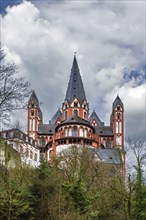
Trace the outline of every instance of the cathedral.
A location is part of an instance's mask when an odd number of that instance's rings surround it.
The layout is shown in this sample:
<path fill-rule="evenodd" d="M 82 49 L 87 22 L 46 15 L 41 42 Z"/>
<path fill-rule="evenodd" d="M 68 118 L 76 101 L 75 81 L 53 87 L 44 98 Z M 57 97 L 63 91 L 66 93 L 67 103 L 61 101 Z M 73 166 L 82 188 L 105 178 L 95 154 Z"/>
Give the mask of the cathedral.
<path fill-rule="evenodd" d="M 110 117 L 110 124 L 107 126 L 105 126 L 98 116 L 95 110 L 91 113 L 89 113 L 89 103 L 86 96 L 77 60 L 76 55 L 74 55 L 69 81 L 66 93 L 65 98 L 62 104 L 62 108 L 57 110 L 57 111 L 47 125 L 43 121 L 43 115 L 39 103 L 39 101 L 34 91 L 32 93 L 30 98 L 28 102 L 28 114 L 27 121 L 28 119 L 27 133 L 28 137 L 34 140 L 37 144 L 38 149 L 40 149 L 41 154 L 45 155 L 47 161 L 51 160 L 52 157 L 58 154 L 62 151 L 73 145 L 83 146 L 87 146 L 95 150 L 97 154 L 100 161 L 107 163 L 118 163 L 125 164 L 124 143 L 124 106 L 119 96 L 117 96 L 113 102 L 112 106 L 112 111 Z"/>
<path fill-rule="evenodd" d="M 107 164 L 118 165 L 122 166 L 122 170 L 125 172 L 125 162 L 124 139 L 124 106 L 119 96 L 117 96 L 113 102 L 109 125 L 105 126 L 98 116 L 95 110 L 91 113 L 89 113 L 89 103 L 86 96 L 77 61 L 76 55 L 74 55 L 70 76 L 65 98 L 62 104 L 62 108 L 58 109 L 50 121 L 46 125 L 43 121 L 43 116 L 38 99 L 34 91 L 32 93 L 28 101 L 27 114 L 27 135 L 18 128 L 14 128 L 9 130 L 4 130 L 0 131 L 0 138 L 4 139 L 12 147 L 15 152 L 20 154 L 22 161 L 35 167 L 39 166 L 42 156 L 44 156 L 47 161 L 51 161 L 51 158 L 57 155 L 64 150 L 66 150 L 73 145 L 80 147 L 85 146 L 93 150 L 99 162 Z M 0 162 L 4 163 L 5 159 L 5 155 L 4 151 L 0 151 Z"/>

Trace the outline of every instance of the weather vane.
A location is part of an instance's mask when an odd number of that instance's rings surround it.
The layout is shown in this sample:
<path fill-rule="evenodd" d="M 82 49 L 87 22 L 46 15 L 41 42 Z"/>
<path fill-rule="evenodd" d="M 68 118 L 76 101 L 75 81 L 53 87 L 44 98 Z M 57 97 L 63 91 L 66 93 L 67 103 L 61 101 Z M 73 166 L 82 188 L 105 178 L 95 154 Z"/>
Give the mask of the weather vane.
<path fill-rule="evenodd" d="M 75 56 L 77 52 L 75 50 L 74 54 Z"/>

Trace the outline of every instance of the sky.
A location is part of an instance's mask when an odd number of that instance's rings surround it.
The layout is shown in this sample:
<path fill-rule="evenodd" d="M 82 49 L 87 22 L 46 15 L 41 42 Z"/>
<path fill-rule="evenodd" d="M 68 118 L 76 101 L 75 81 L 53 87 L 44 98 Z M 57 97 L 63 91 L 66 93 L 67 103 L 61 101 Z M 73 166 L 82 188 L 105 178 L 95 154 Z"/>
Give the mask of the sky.
<path fill-rule="evenodd" d="M 89 1 L 81 0 L 67 1 L 49 1 L 37 0 L 31 1 L 11 0 L 1 0 L 1 42 L 5 51 L 7 61 L 16 63 L 19 68 L 18 76 L 23 76 L 31 83 L 31 87 L 36 93 L 41 103 L 41 108 L 43 113 L 44 123 L 48 123 L 58 109 L 64 100 L 66 92 L 73 60 L 74 52 L 77 52 L 76 56 L 77 58 L 87 98 L 90 108 L 90 113 L 95 109 L 100 119 L 105 122 L 105 125 L 109 125 L 112 104 L 118 93 L 124 105 L 125 117 L 125 137 L 134 137 L 145 140 L 146 136 L 146 76 L 145 72 L 146 68 L 146 45 L 145 38 L 146 30 L 145 17 L 146 19 L 145 1 L 141 0 Z M 18 111 L 12 118 L 13 122 L 18 119 L 24 130 L 27 125 L 27 111 Z"/>

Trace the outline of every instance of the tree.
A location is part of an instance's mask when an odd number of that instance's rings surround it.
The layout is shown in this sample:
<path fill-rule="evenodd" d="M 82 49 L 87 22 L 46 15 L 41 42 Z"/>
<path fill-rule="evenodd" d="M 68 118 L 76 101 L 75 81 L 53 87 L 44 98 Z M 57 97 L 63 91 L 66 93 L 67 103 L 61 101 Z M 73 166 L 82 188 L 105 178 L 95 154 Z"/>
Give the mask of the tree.
<path fill-rule="evenodd" d="M 12 156 L 12 153 L 14 153 L 14 149 L 12 149 L 11 145 L 7 144 L 5 141 L 0 139 L 0 150 L 5 150 L 5 154 L 1 153 L 5 158 L 4 157 L 0 163 L 0 171 L 1 169 L 0 176 L 0 219 L 3 220 L 15 220 L 19 219 L 23 220 L 25 219 L 29 219 L 31 220 L 33 215 L 33 209 L 31 208 L 31 204 L 33 200 L 33 196 L 30 191 L 32 180 L 34 177 L 34 170 L 28 166 L 20 163 L 19 156 L 14 154 Z M 12 157 L 14 157 L 13 160 L 12 162 Z"/>
<path fill-rule="evenodd" d="M 10 119 L 10 115 L 14 109 L 15 110 L 22 109 L 26 107 L 26 100 L 28 97 L 30 93 L 30 83 L 26 81 L 25 80 L 23 77 L 19 77 L 17 76 L 18 70 L 17 66 L 13 63 L 6 62 L 5 56 L 6 58 L 6 56 L 2 48 L 0 48 L 0 120 L 3 124 L 8 123 L 8 122 Z"/>
<path fill-rule="evenodd" d="M 135 158 L 136 162 L 133 166 L 134 170 L 136 174 L 133 179 L 132 181 L 131 176 L 129 173 L 128 183 L 130 186 L 129 190 L 128 188 L 130 198 L 132 193 L 133 194 L 130 203 L 131 211 L 129 208 L 128 213 L 130 214 L 129 218 L 135 220 L 137 219 L 142 220 L 146 219 L 146 187 L 144 183 L 144 176 L 146 179 L 146 177 L 144 174 L 144 165 L 146 161 L 146 143 L 143 141 L 137 139 L 133 139 L 127 138 L 127 141 L 129 149 L 131 150 Z"/>
<path fill-rule="evenodd" d="M 70 212 L 76 213 L 76 219 L 101 220 L 115 220 L 120 219 L 125 220 L 125 215 L 124 202 L 125 194 L 123 180 L 123 175 L 121 175 L 121 168 L 114 165 L 110 165 L 105 163 L 100 163 L 96 158 L 94 152 L 89 148 L 85 146 L 81 147 L 77 146 L 73 146 L 69 149 L 61 152 L 60 156 L 58 159 L 60 170 L 62 170 L 63 176 L 62 188 L 64 193 L 63 194 L 65 197 L 65 201 L 67 201 L 66 208 Z"/>

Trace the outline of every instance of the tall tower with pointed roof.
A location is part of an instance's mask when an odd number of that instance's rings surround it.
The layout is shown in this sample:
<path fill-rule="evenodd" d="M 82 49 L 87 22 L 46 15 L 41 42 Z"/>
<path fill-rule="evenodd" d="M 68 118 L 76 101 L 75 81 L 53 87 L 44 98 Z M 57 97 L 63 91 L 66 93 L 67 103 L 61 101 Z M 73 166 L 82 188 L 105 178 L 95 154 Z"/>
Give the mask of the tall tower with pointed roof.
<path fill-rule="evenodd" d="M 66 120 L 72 117 L 73 115 L 78 116 L 83 119 L 88 120 L 89 112 L 89 105 L 87 101 L 85 93 L 81 76 L 76 57 L 76 55 L 74 55 L 74 57 L 71 72 L 67 90 L 64 102 L 62 106 L 62 119 L 65 120 Z"/>
<path fill-rule="evenodd" d="M 43 119 L 42 118 L 42 112 L 40 108 L 38 99 L 35 93 L 35 91 L 33 91 L 28 102 L 28 126 L 27 130 L 28 136 L 33 138 L 35 140 L 37 139 L 38 125 L 41 124 Z"/>
<path fill-rule="evenodd" d="M 114 100 L 113 105 L 111 117 L 111 125 L 113 128 L 114 140 L 113 140 L 114 142 L 114 146 L 116 147 L 120 147 L 118 148 L 124 149 L 124 106 L 119 96 L 117 95 L 116 99 Z"/>

